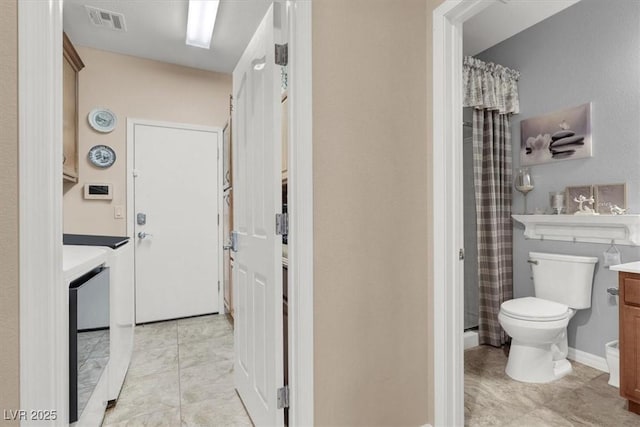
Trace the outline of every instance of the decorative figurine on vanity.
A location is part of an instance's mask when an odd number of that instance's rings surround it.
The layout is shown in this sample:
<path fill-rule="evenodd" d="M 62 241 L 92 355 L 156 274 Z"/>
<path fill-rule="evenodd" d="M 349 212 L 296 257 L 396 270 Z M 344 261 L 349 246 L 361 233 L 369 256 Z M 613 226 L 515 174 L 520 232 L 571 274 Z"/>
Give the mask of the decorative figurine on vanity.
<path fill-rule="evenodd" d="M 592 205 L 595 203 L 594 197 L 587 198 L 582 194 L 575 198 L 574 197 L 574 202 L 578 203 L 578 211 L 575 212 L 574 215 L 600 215 L 595 210 L 587 206 L 584 206 L 585 203 Z"/>
<path fill-rule="evenodd" d="M 628 209 L 624 209 L 619 207 L 618 205 L 609 203 L 608 205 L 610 209 L 611 214 L 614 215 L 623 215 L 627 213 L 628 211 Z"/>

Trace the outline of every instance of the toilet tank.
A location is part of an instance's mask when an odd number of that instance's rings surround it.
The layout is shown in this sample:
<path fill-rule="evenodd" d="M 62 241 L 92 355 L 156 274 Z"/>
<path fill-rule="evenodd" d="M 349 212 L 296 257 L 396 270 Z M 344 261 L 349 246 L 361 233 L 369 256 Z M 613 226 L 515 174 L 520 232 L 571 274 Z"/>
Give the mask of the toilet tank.
<path fill-rule="evenodd" d="M 529 256 L 529 261 L 532 268 L 535 292 L 535 296 L 544 299 L 561 303 L 575 309 L 583 309 L 591 307 L 591 299 L 594 269 L 599 258 L 558 254 L 531 252 Z"/>

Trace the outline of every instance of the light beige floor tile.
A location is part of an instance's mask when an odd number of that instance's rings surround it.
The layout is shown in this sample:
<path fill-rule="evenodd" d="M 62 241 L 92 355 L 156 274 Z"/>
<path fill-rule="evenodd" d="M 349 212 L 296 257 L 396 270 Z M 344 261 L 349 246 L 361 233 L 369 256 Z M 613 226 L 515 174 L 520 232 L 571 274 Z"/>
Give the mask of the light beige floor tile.
<path fill-rule="evenodd" d="M 175 427 L 180 425 L 180 409 L 172 409 L 165 411 L 148 413 L 140 415 L 118 422 L 111 424 L 103 424 L 104 427 Z"/>
<path fill-rule="evenodd" d="M 201 341 L 209 339 L 221 339 L 229 335 L 231 331 L 230 327 L 224 319 L 220 321 L 208 318 L 201 321 L 192 323 L 186 325 L 178 324 L 178 340 L 179 344 L 191 342 Z"/>
<path fill-rule="evenodd" d="M 467 425 L 483 426 L 488 425 L 505 425 L 523 414 L 530 412 L 538 405 L 527 396 L 517 391 L 517 384 L 509 384 L 506 380 L 489 377 L 482 377 L 471 375 L 465 375 L 465 413 Z"/>
<path fill-rule="evenodd" d="M 134 354 L 117 406 L 107 411 L 103 426 L 172 426 L 176 425 L 191 426 L 250 426 L 251 422 L 234 388 L 233 379 L 233 330 L 225 316 L 213 315 L 145 325 L 136 327 L 136 336 Z"/>
<path fill-rule="evenodd" d="M 134 333 L 134 350 L 146 351 L 152 348 L 164 347 L 177 345 L 177 322 L 175 321 L 156 323 L 136 326 Z"/>
<path fill-rule="evenodd" d="M 511 379 L 505 373 L 507 358 L 504 350 L 485 346 L 465 351 L 465 424 L 471 426 L 519 426 L 523 427 L 584 425 L 591 426 L 640 426 L 640 416 L 628 412 L 625 408 L 625 401 L 619 397 L 617 389 L 607 385 L 608 375 L 579 363 L 572 362 L 573 372 L 562 379 L 546 384 L 532 384 L 519 382 Z"/>
<path fill-rule="evenodd" d="M 233 344 L 231 339 L 231 345 L 228 344 L 228 339 L 225 337 L 220 339 L 211 339 L 200 341 L 184 343 L 179 346 L 179 358 L 181 370 L 195 365 L 208 364 L 219 364 L 225 369 L 230 369 L 233 363 Z"/>
<path fill-rule="evenodd" d="M 179 378 L 178 371 L 176 368 L 174 371 L 170 371 L 138 378 L 127 378 L 124 385 L 117 403 L 115 407 L 106 413 L 104 424 L 116 423 L 130 419 L 140 415 L 150 414 L 180 408 L 179 385 Z"/>
<path fill-rule="evenodd" d="M 178 368 L 178 344 L 172 346 L 152 348 L 146 351 L 136 352 L 133 356 L 127 375 L 130 378 L 146 376 L 146 375 L 155 374 L 167 371 L 176 371 Z"/>
<path fill-rule="evenodd" d="M 542 407 L 535 410 L 521 417 L 519 417 L 515 420 L 507 425 L 509 427 L 572 427 L 576 425 L 566 419 L 556 412 L 550 409 Z"/>
<path fill-rule="evenodd" d="M 583 387 L 578 387 L 570 392 L 550 402 L 547 406 L 575 424 L 599 426 L 640 426 L 640 416 L 626 410 L 626 401 L 618 395 L 618 389 L 608 385 L 608 375 L 604 374 L 586 383 Z"/>
<path fill-rule="evenodd" d="M 182 404 L 188 404 L 211 399 L 220 394 L 234 389 L 233 375 L 232 371 L 220 367 L 215 364 L 204 364 L 180 370 L 180 396 Z"/>
<path fill-rule="evenodd" d="M 221 401 L 217 399 L 207 400 L 192 404 L 183 405 L 181 411 L 182 427 L 204 427 L 227 426 L 253 426 L 238 396 L 233 392 L 232 397 Z"/>
<path fill-rule="evenodd" d="M 214 315 L 208 315 L 191 317 L 179 319 L 177 321 L 179 326 L 186 326 L 201 323 L 220 323 L 225 325 L 230 326 L 229 322 L 224 315 L 212 314 Z"/>

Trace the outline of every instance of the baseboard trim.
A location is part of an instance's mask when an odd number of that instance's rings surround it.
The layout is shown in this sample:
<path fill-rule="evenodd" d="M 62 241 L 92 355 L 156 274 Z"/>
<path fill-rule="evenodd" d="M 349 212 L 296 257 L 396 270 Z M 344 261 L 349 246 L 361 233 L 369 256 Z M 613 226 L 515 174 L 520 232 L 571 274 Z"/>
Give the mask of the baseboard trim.
<path fill-rule="evenodd" d="M 606 358 L 598 356 L 573 348 L 569 347 L 568 350 L 568 358 L 579 363 L 589 366 L 593 368 L 601 371 L 607 373 L 609 372 L 608 365 L 606 361 Z"/>
<path fill-rule="evenodd" d="M 465 350 L 471 348 L 479 346 L 479 336 L 477 331 L 467 331 L 463 333 L 464 344 L 464 348 Z"/>

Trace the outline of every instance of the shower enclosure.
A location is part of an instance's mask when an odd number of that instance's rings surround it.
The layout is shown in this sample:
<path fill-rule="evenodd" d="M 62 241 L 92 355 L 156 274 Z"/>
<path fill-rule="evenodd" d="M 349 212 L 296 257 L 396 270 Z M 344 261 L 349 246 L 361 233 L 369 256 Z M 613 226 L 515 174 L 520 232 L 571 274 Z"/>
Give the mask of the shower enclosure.
<path fill-rule="evenodd" d="M 465 121 L 463 123 L 463 180 L 464 224 L 464 246 L 465 250 L 464 271 L 464 330 L 474 329 L 478 327 L 479 321 L 479 295 L 478 282 L 476 212 L 474 185 L 473 156 L 471 113 L 471 108 L 465 108 L 463 116 Z"/>

